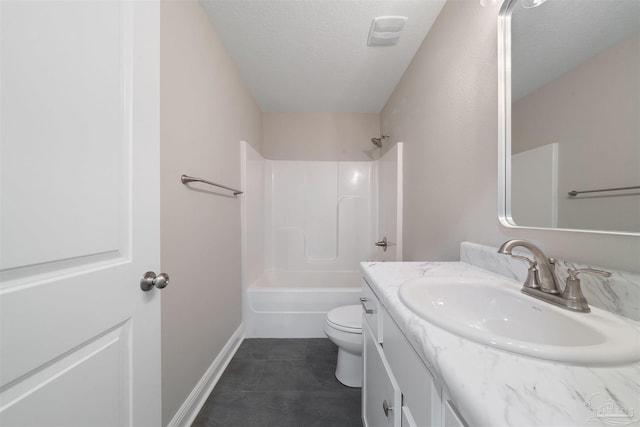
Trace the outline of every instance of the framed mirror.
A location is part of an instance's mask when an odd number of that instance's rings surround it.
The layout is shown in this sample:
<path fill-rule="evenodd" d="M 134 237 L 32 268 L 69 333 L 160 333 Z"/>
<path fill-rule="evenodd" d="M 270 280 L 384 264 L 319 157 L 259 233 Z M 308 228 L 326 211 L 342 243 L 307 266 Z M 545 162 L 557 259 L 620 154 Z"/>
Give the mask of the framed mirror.
<path fill-rule="evenodd" d="M 640 235 L 640 0 L 505 0 L 499 16 L 500 188 L 499 213 L 502 224 L 509 227 L 557 229 L 619 234 Z"/>

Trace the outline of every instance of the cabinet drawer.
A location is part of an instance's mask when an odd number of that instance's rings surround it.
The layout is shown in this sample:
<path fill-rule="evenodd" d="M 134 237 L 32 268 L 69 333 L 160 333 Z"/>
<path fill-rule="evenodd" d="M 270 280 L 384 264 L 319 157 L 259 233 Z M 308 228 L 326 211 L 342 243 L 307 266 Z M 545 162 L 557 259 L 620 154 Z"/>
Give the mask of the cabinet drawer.
<path fill-rule="evenodd" d="M 403 395 L 403 404 L 410 408 L 412 416 L 418 426 L 425 426 L 438 425 L 441 419 L 441 408 L 440 397 L 432 377 L 426 367 L 388 312 L 384 308 L 382 314 L 383 319 L 384 351 L 386 358 Z"/>
<path fill-rule="evenodd" d="M 363 323 L 368 323 L 375 342 L 382 343 L 382 318 L 380 314 L 381 306 L 380 302 L 371 288 L 363 277 L 362 284 L 362 295 L 360 299 L 363 311 Z"/>

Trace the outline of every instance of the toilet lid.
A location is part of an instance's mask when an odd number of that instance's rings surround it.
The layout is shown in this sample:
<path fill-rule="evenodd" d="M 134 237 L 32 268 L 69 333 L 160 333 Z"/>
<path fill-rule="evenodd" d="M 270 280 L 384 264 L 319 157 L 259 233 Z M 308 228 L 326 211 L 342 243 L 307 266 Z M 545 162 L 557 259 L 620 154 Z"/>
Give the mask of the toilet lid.
<path fill-rule="evenodd" d="M 327 314 L 327 321 L 337 329 L 349 332 L 357 333 L 361 333 L 362 329 L 362 311 L 360 305 L 351 305 L 347 306 L 343 306 L 332 310 Z"/>

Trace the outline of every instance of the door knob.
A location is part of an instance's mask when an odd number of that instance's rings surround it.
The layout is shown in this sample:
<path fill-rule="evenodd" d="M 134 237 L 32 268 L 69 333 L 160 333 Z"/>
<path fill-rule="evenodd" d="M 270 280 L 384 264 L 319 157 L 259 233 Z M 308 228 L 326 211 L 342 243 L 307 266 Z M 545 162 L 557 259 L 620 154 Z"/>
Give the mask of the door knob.
<path fill-rule="evenodd" d="M 157 275 L 154 272 L 150 271 L 146 272 L 140 281 L 140 286 L 143 291 L 150 291 L 154 286 L 159 289 L 165 288 L 169 283 L 169 276 L 165 273 L 161 273 Z"/>

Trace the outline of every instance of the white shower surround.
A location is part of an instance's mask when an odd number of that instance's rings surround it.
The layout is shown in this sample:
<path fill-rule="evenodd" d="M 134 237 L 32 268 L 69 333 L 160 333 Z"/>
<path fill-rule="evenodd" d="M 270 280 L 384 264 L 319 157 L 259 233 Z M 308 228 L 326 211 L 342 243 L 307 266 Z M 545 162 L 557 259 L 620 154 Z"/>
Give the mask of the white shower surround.
<path fill-rule="evenodd" d="M 377 248 L 372 244 L 378 237 L 378 161 L 273 161 L 265 159 L 251 147 L 245 144 L 243 150 L 243 250 L 243 317 L 246 337 L 324 337 L 322 325 L 327 312 L 333 308 L 348 304 L 358 304 L 361 286 L 358 262 L 376 259 Z"/>
<path fill-rule="evenodd" d="M 359 261 L 371 259 L 373 254 L 374 230 L 376 226 L 376 189 L 377 163 L 365 161 L 348 162 L 340 161 L 279 161 L 265 160 L 265 214 L 265 270 L 288 271 L 357 271 Z"/>

